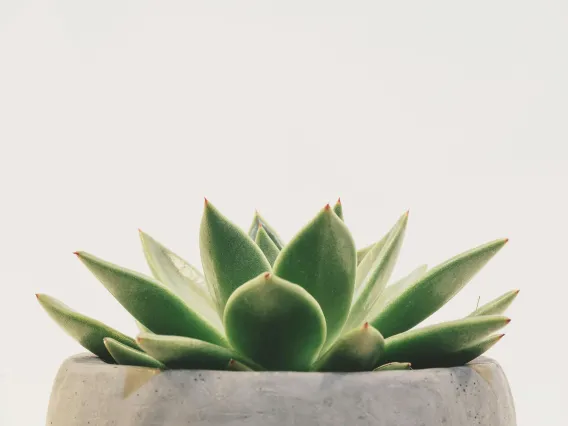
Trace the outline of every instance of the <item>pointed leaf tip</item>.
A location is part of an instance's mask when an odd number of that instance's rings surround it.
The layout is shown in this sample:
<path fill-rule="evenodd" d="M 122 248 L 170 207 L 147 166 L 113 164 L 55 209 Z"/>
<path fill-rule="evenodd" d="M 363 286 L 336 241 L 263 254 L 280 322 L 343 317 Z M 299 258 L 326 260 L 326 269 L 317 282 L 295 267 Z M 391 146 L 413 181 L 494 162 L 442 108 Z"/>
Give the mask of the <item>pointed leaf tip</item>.
<path fill-rule="evenodd" d="M 341 204 L 341 198 L 339 197 L 337 201 L 337 204 Z"/>
<path fill-rule="evenodd" d="M 78 251 L 76 251 L 72 253 L 75 254 L 73 255 L 80 256 L 80 252 Z"/>
<path fill-rule="evenodd" d="M 366 322 L 363 324 L 363 329 L 367 329 L 369 328 L 369 324 L 370 323 Z"/>
<path fill-rule="evenodd" d="M 207 206 L 209 202 L 207 198 L 205 196 L 204 198 L 204 202 L 205 206 Z"/>
<path fill-rule="evenodd" d="M 520 290 L 521 289 L 517 289 L 515 292 L 515 294 L 519 294 Z"/>
<path fill-rule="evenodd" d="M 269 279 L 271 275 L 268 271 L 267 273 L 264 274 L 264 278 L 267 279 Z"/>
<path fill-rule="evenodd" d="M 505 321 L 506 324 L 509 324 L 511 321 L 510 317 L 509 319 L 508 317 Z"/>
<path fill-rule="evenodd" d="M 329 203 L 323 208 L 327 211 L 328 211 L 332 208 L 331 207 Z"/>

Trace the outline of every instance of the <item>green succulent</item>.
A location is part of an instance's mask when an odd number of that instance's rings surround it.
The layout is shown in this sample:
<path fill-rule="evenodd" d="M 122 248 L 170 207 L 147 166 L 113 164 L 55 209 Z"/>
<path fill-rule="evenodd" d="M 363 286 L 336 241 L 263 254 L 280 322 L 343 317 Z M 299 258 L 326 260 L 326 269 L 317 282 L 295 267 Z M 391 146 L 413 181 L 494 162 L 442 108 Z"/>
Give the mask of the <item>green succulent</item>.
<path fill-rule="evenodd" d="M 463 318 L 425 327 L 415 327 L 454 297 L 505 244 L 507 239 L 495 240 L 458 255 L 431 269 L 421 265 L 398 281 L 387 286 L 403 242 L 409 215 L 404 213 L 394 225 L 378 242 L 358 250 L 343 218 L 343 208 L 339 200 L 333 208 L 328 204 L 286 244 L 268 222 L 256 212 L 248 234 L 231 222 L 206 200 L 200 228 L 200 250 L 203 273 L 144 232 L 139 231 L 143 249 L 152 277 L 116 265 L 84 252 L 74 253 L 134 318 L 140 330 L 136 340 L 98 321 L 76 312 L 58 300 L 43 294 L 36 295 L 43 308 L 64 330 L 84 347 L 105 362 L 161 369 L 209 369 L 239 371 L 329 371 L 346 372 L 448 367 L 466 364 L 492 347 L 504 335 L 495 333 L 510 321 L 503 313 L 516 297 L 518 290 L 511 291 L 480 307 Z"/>

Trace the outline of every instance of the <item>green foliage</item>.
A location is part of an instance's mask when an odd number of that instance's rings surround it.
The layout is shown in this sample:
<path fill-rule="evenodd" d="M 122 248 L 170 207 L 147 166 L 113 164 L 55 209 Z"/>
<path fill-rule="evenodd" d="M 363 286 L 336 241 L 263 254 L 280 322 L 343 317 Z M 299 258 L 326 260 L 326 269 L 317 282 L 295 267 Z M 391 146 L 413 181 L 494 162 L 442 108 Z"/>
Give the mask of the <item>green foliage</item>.
<path fill-rule="evenodd" d="M 462 253 L 429 270 L 423 264 L 388 286 L 406 232 L 408 213 L 404 214 L 384 236 L 375 243 L 358 250 L 343 218 L 343 206 L 339 200 L 333 207 L 327 205 L 286 244 L 258 212 L 247 234 L 206 200 L 200 231 L 200 247 L 203 272 L 145 233 L 139 231 L 143 250 L 152 277 L 116 265 L 84 252 L 76 252 L 78 257 L 109 292 L 133 316 L 140 333 L 135 340 L 94 319 L 76 312 L 53 297 L 38 293 L 38 301 L 52 319 L 82 346 L 106 362 L 157 369 L 213 369 L 239 372 L 268 370 L 338 372 L 403 370 L 464 365 L 487 351 L 504 336 L 494 333 L 510 322 L 503 314 L 517 296 L 519 290 L 512 290 L 476 309 L 464 318 L 419 328 L 414 328 L 453 298 L 506 243 L 506 239 L 496 240 Z"/>

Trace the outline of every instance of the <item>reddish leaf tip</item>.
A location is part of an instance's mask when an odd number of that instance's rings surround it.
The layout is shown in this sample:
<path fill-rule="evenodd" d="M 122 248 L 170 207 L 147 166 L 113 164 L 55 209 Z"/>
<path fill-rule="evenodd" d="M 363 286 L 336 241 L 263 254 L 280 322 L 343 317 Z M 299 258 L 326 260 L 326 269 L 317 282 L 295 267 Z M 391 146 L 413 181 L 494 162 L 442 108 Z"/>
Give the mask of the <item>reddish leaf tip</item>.
<path fill-rule="evenodd" d="M 326 205 L 324 209 L 327 211 L 331 209 L 331 207 L 329 203 L 327 204 Z"/>
<path fill-rule="evenodd" d="M 229 362 L 229 366 L 233 366 L 235 364 L 235 360 L 234 359 L 230 359 Z"/>
<path fill-rule="evenodd" d="M 511 321 L 510 317 L 509 319 L 508 317 L 505 321 L 506 324 L 509 324 Z"/>
<path fill-rule="evenodd" d="M 520 289 L 516 289 L 518 290 L 515 290 L 514 294 L 518 294 L 520 291 Z"/>
<path fill-rule="evenodd" d="M 337 204 L 341 205 L 341 198 L 339 197 L 337 201 Z"/>
<path fill-rule="evenodd" d="M 263 228 L 262 224 L 259 220 L 258 224 L 258 228 L 259 230 Z"/>
<path fill-rule="evenodd" d="M 409 209 L 408 209 L 405 214 L 406 217 L 410 216 L 409 215 Z"/>
<path fill-rule="evenodd" d="M 204 198 L 204 204 L 207 206 L 209 202 L 207 198 L 205 196 Z"/>
<path fill-rule="evenodd" d="M 502 335 L 501 333 L 498 337 L 499 341 L 501 339 L 505 336 L 504 332 Z"/>
<path fill-rule="evenodd" d="M 264 278 L 267 279 L 269 279 L 271 275 L 268 271 L 267 273 L 264 274 Z"/>
<path fill-rule="evenodd" d="M 510 238 L 505 238 L 504 240 L 504 244 L 508 243 L 509 239 Z"/>
<path fill-rule="evenodd" d="M 363 324 L 363 329 L 367 329 L 369 328 L 369 324 L 370 323 L 366 322 Z"/>
<path fill-rule="evenodd" d="M 35 296 L 38 300 L 39 298 L 39 294 L 36 293 Z"/>
<path fill-rule="evenodd" d="M 79 251 L 77 251 L 73 252 L 74 255 L 79 256 L 80 255 Z"/>

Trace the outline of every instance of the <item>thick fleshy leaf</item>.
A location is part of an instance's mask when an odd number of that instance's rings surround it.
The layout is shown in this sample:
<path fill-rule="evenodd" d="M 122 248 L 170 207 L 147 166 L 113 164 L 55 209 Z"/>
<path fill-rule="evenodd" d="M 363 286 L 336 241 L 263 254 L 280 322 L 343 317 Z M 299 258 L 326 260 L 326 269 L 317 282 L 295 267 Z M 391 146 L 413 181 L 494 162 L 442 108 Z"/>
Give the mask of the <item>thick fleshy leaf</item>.
<path fill-rule="evenodd" d="M 362 262 L 365 257 L 377 243 L 386 241 L 386 235 L 383 239 L 378 242 L 369 245 L 361 249 L 357 250 L 357 263 L 358 265 Z"/>
<path fill-rule="evenodd" d="M 407 362 L 391 362 L 382 365 L 374 369 L 373 371 L 388 371 L 407 370 L 412 370 L 412 366 L 411 363 Z"/>
<path fill-rule="evenodd" d="M 508 324 L 510 320 L 506 317 L 493 315 L 459 319 L 412 330 L 387 338 L 385 344 L 385 352 L 382 362 L 391 362 L 403 360 L 412 364 L 413 368 L 432 363 L 443 354 L 451 353 L 467 347 Z"/>
<path fill-rule="evenodd" d="M 264 254 L 270 265 L 273 265 L 280 251 L 276 245 L 265 230 L 264 228 L 260 227 L 258 230 L 255 241 Z"/>
<path fill-rule="evenodd" d="M 446 368 L 464 365 L 482 355 L 498 342 L 504 335 L 503 333 L 498 335 L 492 335 L 456 351 L 444 352 L 440 351 L 436 356 L 423 359 L 414 366 L 415 369 L 434 368 L 441 367 Z"/>
<path fill-rule="evenodd" d="M 331 372 L 347 372 L 370 371 L 377 364 L 384 350 L 385 341 L 379 331 L 374 328 L 366 322 L 362 327 L 349 331 L 337 339 L 327 352 L 320 357 L 313 366 L 312 370 L 316 371 Z"/>
<path fill-rule="evenodd" d="M 367 320 L 374 305 L 382 293 L 392 273 L 401 248 L 404 237 L 408 219 L 408 212 L 398 220 L 396 224 L 390 232 L 386 242 L 376 257 L 373 249 L 358 267 L 356 281 L 362 283 L 355 290 L 351 310 L 345 328 L 350 329 L 357 327 Z M 375 258 L 373 265 L 368 265 L 367 259 Z"/>
<path fill-rule="evenodd" d="M 251 225 L 248 233 L 252 240 L 256 240 L 256 236 L 260 227 L 263 227 L 280 251 L 283 248 L 284 244 L 282 240 L 278 234 L 270 224 L 256 211 Z"/>
<path fill-rule="evenodd" d="M 304 288 L 317 300 L 325 316 L 327 327 L 327 347 L 338 336 L 342 329 L 349 313 L 354 287 L 356 268 L 356 251 L 353 239 L 346 226 L 328 205 L 289 242 L 280 253 L 274 265 L 274 273 L 279 276 Z"/>
<path fill-rule="evenodd" d="M 76 252 L 77 256 L 128 312 L 143 325 L 154 333 L 192 337 L 224 346 L 228 344 L 221 332 L 214 327 L 202 316 L 190 308 L 173 292 L 154 279 L 139 273 L 105 261 L 85 252 Z"/>
<path fill-rule="evenodd" d="M 505 244 L 508 240 L 502 239 L 485 244 L 454 257 L 440 265 L 430 270 L 420 279 L 387 304 L 376 317 L 369 322 L 380 331 L 386 338 L 408 330 L 418 324 L 431 315 L 457 294 L 473 277 Z"/>
<path fill-rule="evenodd" d="M 262 370 L 262 367 L 236 352 L 230 349 L 199 340 L 185 337 L 148 334 L 142 333 L 137 338 L 138 343 L 142 349 L 153 357 L 161 362 L 169 368 L 176 369 L 197 369 L 226 370 L 229 362 L 233 359 L 250 366 L 257 370 Z"/>
<path fill-rule="evenodd" d="M 216 209 L 210 202 L 206 201 L 200 231 L 200 248 L 202 262 L 207 283 L 218 304 L 218 311 L 223 312 L 226 303 L 231 294 L 241 285 L 260 274 L 271 270 L 271 266 L 261 250 L 254 241 L 243 231 L 231 222 Z"/>
<path fill-rule="evenodd" d="M 150 330 L 141 323 L 139 321 L 135 320 L 135 323 L 137 327 L 140 332 L 152 333 L 152 331 Z"/>
<path fill-rule="evenodd" d="M 236 350 L 254 360 L 269 370 L 291 370 L 302 371 L 308 368 L 320 352 L 326 336 L 326 325 L 324 315 L 316 300 L 303 288 L 276 276 L 266 273 L 257 277 L 246 283 L 234 292 L 227 303 L 224 315 L 224 321 L 227 338 Z"/>
<path fill-rule="evenodd" d="M 154 277 L 180 297 L 188 306 L 202 316 L 211 324 L 221 330 L 223 329 L 221 319 L 216 309 L 216 304 L 209 293 L 204 277 L 201 272 L 167 248 L 144 232 L 140 231 L 140 236 L 147 262 Z"/>
<path fill-rule="evenodd" d="M 387 286 L 373 306 L 369 315 L 369 318 L 375 318 L 386 305 L 395 298 L 399 296 L 404 290 L 412 285 L 426 273 L 427 269 L 427 265 L 420 265 L 408 274 L 392 284 Z"/>
<path fill-rule="evenodd" d="M 468 316 L 493 315 L 498 315 L 504 313 L 518 295 L 519 290 L 512 290 L 489 302 L 478 308 Z"/>
<path fill-rule="evenodd" d="M 165 367 L 162 363 L 156 360 L 147 354 L 141 351 L 125 345 L 111 338 L 105 338 L 103 341 L 106 348 L 118 364 L 123 365 L 146 367 L 151 368 L 164 369 Z"/>
<path fill-rule="evenodd" d="M 343 210 L 341 199 L 339 198 L 333 208 L 334 213 L 342 220 L 344 221 Z"/>
<path fill-rule="evenodd" d="M 227 366 L 227 370 L 232 371 L 254 371 L 254 370 L 247 366 L 233 359 L 231 359 L 228 364 Z"/>
<path fill-rule="evenodd" d="M 114 329 L 99 321 L 81 314 L 75 311 L 60 301 L 52 297 L 45 294 L 37 294 L 36 296 L 39 302 L 53 320 L 68 334 L 86 349 L 93 353 L 107 363 L 115 363 L 114 359 L 108 351 L 104 344 L 103 339 L 107 337 L 111 337 L 123 344 L 135 348 L 139 348 L 135 340 Z"/>

